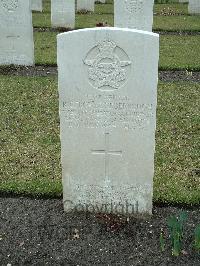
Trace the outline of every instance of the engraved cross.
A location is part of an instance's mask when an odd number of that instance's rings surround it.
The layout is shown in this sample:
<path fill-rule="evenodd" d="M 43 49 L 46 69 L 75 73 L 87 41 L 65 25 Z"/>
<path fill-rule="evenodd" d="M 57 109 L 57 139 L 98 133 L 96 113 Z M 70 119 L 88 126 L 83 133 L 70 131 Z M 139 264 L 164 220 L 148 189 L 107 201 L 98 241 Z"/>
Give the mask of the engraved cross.
<path fill-rule="evenodd" d="M 9 51 L 14 52 L 15 50 L 15 41 L 20 38 L 20 36 L 10 35 L 11 36 L 7 36 L 7 40 L 8 39 L 10 44 L 12 45 L 10 45 L 11 49 L 10 47 Z"/>
<path fill-rule="evenodd" d="M 109 135 L 110 137 L 109 133 L 105 133 L 105 149 L 96 150 L 92 150 L 92 154 L 97 155 L 103 155 L 101 154 L 105 155 L 105 178 L 108 179 L 109 175 L 109 162 L 110 156 L 122 156 L 122 151 L 120 150 L 110 150 L 109 145 Z"/>

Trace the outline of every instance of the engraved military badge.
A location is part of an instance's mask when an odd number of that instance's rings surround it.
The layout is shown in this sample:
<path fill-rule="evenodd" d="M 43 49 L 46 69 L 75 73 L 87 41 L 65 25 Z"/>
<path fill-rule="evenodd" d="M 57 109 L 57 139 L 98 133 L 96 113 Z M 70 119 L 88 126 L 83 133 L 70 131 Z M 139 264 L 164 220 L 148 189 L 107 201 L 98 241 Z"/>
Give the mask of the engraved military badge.
<path fill-rule="evenodd" d="M 126 8 L 129 13 L 136 13 L 142 11 L 143 0 L 125 0 L 125 4 Z"/>
<path fill-rule="evenodd" d="M 0 0 L 0 3 L 1 1 L 3 7 L 8 11 L 14 11 L 18 8 L 19 2 L 19 0 Z"/>
<path fill-rule="evenodd" d="M 87 68 L 88 78 L 91 85 L 95 88 L 104 91 L 106 91 L 118 89 L 124 85 L 128 78 L 128 75 L 130 70 L 131 62 L 128 57 L 128 56 L 122 48 L 118 47 L 116 43 L 112 41 L 108 40 L 103 40 L 90 50 L 84 60 L 84 63 Z"/>

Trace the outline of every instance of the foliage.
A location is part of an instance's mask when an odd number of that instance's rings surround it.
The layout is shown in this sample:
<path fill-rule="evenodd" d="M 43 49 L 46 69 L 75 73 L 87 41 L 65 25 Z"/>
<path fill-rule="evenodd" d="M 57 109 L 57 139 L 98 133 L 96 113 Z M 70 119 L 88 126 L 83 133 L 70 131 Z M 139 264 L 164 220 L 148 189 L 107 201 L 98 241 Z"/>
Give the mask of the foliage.
<path fill-rule="evenodd" d="M 164 236 L 163 229 L 161 229 L 160 236 L 160 243 L 161 251 L 163 252 L 165 249 L 165 241 Z"/>
<path fill-rule="evenodd" d="M 194 246 L 198 253 L 200 253 L 200 224 L 195 228 L 194 237 Z"/>
<path fill-rule="evenodd" d="M 170 236 L 172 248 L 172 255 L 177 256 L 179 256 L 181 251 L 182 245 L 183 236 L 183 232 L 184 224 L 187 218 L 187 214 L 184 212 L 182 212 L 179 216 L 179 217 L 174 216 L 174 215 L 169 217 L 168 220 L 168 227 L 170 232 Z"/>

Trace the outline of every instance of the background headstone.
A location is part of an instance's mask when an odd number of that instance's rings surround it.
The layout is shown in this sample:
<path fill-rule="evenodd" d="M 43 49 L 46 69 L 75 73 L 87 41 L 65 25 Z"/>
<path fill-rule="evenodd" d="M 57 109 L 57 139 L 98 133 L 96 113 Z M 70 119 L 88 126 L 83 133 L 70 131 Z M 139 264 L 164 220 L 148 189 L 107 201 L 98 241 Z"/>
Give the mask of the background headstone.
<path fill-rule="evenodd" d="M 148 31 L 152 31 L 153 17 L 153 8 L 154 0 L 115 0 L 114 3 L 114 26 L 116 27 L 129 28 L 143 30 Z"/>
<path fill-rule="evenodd" d="M 107 0 L 98 0 L 95 2 L 99 3 L 97 2 L 101 3 L 104 3 L 105 5 L 106 1 Z"/>
<path fill-rule="evenodd" d="M 81 11 L 82 10 L 94 12 L 95 4 L 95 0 L 77 0 L 77 11 Z"/>
<path fill-rule="evenodd" d="M 16 65 L 34 65 L 34 51 L 33 36 L 32 19 L 32 15 L 30 7 L 30 2 L 27 0 L 1 0 L 0 3 L 0 64 L 3 65 L 15 64 Z"/>
<path fill-rule="evenodd" d="M 152 213 L 152 200 L 154 165 L 157 85 L 158 73 L 159 41 L 158 35 L 153 33 L 134 30 L 105 27 L 81 30 L 58 35 L 58 52 L 59 92 L 61 135 L 63 190 L 64 196 L 64 207 L 67 212 L 78 205 L 86 209 L 89 205 L 91 211 L 104 212 L 133 212 L 132 207 L 140 213 Z"/>
<path fill-rule="evenodd" d="M 63 0 L 51 0 L 51 23 L 52 27 L 57 27 L 74 28 L 75 26 L 75 0 L 67 0 L 69 1 Z"/>
<path fill-rule="evenodd" d="M 31 0 L 31 10 L 34 11 L 42 12 L 43 9 L 42 4 L 42 0 Z"/>
<path fill-rule="evenodd" d="M 189 0 L 188 10 L 189 14 L 200 14 L 200 0 Z"/>

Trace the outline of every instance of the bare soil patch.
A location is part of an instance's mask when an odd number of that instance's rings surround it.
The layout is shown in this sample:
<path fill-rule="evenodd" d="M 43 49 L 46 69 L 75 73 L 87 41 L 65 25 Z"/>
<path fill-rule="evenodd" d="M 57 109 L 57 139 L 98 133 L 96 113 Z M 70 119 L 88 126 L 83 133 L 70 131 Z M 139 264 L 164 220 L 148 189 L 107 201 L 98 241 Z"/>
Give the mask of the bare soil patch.
<path fill-rule="evenodd" d="M 131 217 L 128 222 L 124 219 L 119 217 L 111 218 L 108 223 L 108 217 L 91 214 L 77 213 L 68 214 L 63 211 L 62 199 L 45 199 L 15 198 L 2 198 L 0 200 L 0 257 L 1 265 L 76 265 L 140 265 L 151 266 L 166 265 L 195 266 L 200 265 L 200 256 L 193 249 L 192 244 L 194 229 L 195 226 L 200 223 L 200 207 L 185 209 L 188 215 L 188 221 L 185 227 L 184 234 L 183 253 L 178 257 L 172 257 L 168 240 L 164 253 L 160 249 L 159 239 L 161 227 L 167 236 L 166 220 L 169 215 L 177 214 L 184 208 L 172 207 L 158 207 L 154 206 L 152 218 L 145 220 L 139 220 Z"/>
<path fill-rule="evenodd" d="M 43 76 L 45 77 L 51 75 L 57 75 L 57 66 L 47 66 L 37 65 L 33 67 L 15 66 L 8 66 L 0 67 L 0 74 L 5 75 L 24 76 L 28 76 L 32 77 L 37 76 Z M 200 82 L 200 72 L 198 71 L 193 71 L 195 72 L 184 70 L 177 70 L 171 71 L 167 70 L 169 71 L 159 71 L 159 80 L 168 82 L 179 81 L 185 81 Z"/>

